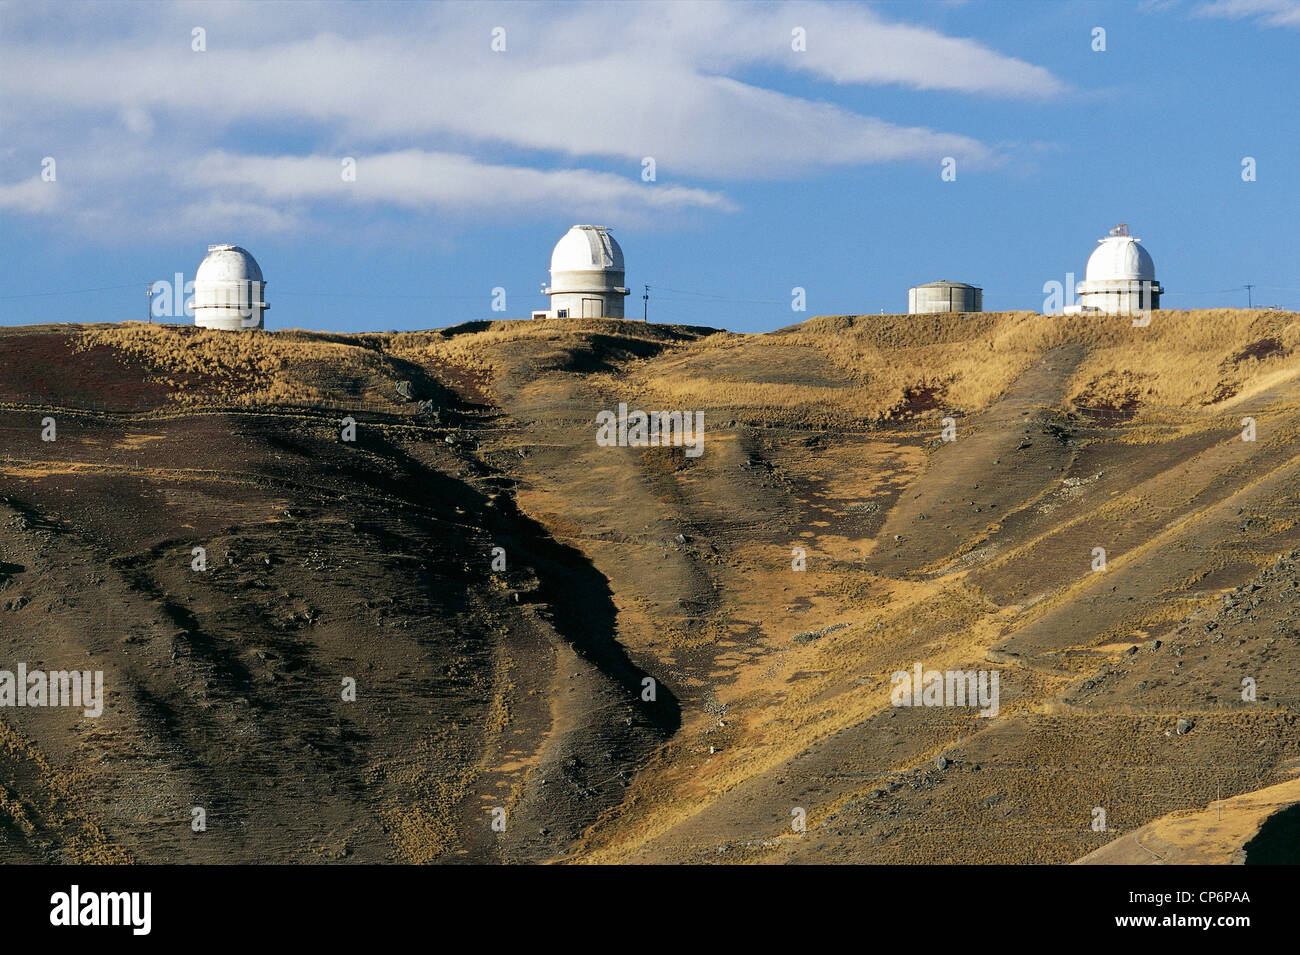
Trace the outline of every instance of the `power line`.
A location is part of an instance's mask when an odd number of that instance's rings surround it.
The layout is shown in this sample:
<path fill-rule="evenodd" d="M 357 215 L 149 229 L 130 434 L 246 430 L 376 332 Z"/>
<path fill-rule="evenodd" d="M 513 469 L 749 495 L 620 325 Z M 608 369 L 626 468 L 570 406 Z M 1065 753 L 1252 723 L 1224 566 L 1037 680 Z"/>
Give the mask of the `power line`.
<path fill-rule="evenodd" d="M 482 299 L 484 295 L 414 295 L 334 292 L 301 292 L 282 289 L 273 294 L 281 296 L 298 296 L 344 298 L 387 299 L 406 299 L 415 300 L 428 299 L 469 300 Z M 55 296 L 85 294 L 136 288 L 139 283 L 132 283 L 124 285 L 81 289 L 60 290 L 17 294 L 0 296 L 0 301 Z M 152 283 L 145 283 L 148 289 L 152 289 L 162 279 Z"/>
<path fill-rule="evenodd" d="M 788 304 L 788 300 L 764 300 L 742 299 L 733 298 L 716 294 L 674 289 L 660 286 L 645 286 L 656 291 L 701 297 L 730 302 L 749 304 L 765 304 L 784 305 Z"/>
<path fill-rule="evenodd" d="M 281 296 L 320 297 L 343 298 L 386 299 L 421 300 L 473 300 L 488 297 L 481 294 L 475 295 L 415 295 L 335 292 L 305 292 L 286 290 L 282 289 L 271 294 Z"/>
<path fill-rule="evenodd" d="M 1194 291 L 1176 290 L 1162 293 L 1162 296 L 1195 295 L 1206 295 L 1235 293 L 1239 291 L 1242 286 L 1234 286 L 1236 287 L 1218 290 Z"/>
<path fill-rule="evenodd" d="M 696 322 L 700 320 L 699 316 L 695 314 L 685 314 L 672 309 L 657 306 L 657 314 L 665 315 L 672 318 L 681 319 L 686 323 Z"/>
<path fill-rule="evenodd" d="M 72 295 L 135 288 L 140 283 L 132 283 L 127 285 L 84 289 L 52 291 L 45 292 L 25 293 L 13 295 L 0 296 L 0 300 L 8 300 L 65 295 Z"/>

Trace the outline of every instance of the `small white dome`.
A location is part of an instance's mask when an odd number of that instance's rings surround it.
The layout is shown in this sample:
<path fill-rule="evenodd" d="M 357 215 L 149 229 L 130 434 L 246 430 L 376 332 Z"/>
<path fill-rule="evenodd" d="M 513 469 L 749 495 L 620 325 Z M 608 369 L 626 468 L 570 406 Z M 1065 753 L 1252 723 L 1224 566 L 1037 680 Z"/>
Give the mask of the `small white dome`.
<path fill-rule="evenodd" d="M 1155 281 L 1155 271 L 1153 259 L 1147 251 L 1139 244 L 1140 240 L 1126 235 L 1115 235 L 1099 240 L 1099 247 L 1091 254 L 1086 267 L 1086 281 Z"/>
<path fill-rule="evenodd" d="M 260 282 L 264 281 L 259 265 L 248 251 L 238 246 L 224 244 L 209 246 L 209 253 L 200 264 L 195 275 L 195 283 L 206 283 L 251 281 Z"/>
<path fill-rule="evenodd" d="M 603 270 L 622 272 L 625 268 L 622 249 L 606 227 L 590 225 L 575 225 L 562 237 L 553 250 L 550 269 L 552 273 L 561 272 Z"/>

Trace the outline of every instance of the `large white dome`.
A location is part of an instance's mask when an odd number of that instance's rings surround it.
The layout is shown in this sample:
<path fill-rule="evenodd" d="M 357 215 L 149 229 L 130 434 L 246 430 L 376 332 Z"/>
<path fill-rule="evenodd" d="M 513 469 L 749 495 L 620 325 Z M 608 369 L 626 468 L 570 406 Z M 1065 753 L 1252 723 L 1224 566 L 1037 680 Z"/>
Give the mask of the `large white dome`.
<path fill-rule="evenodd" d="M 1086 267 L 1086 281 L 1155 281 L 1155 270 L 1153 260 L 1149 253 L 1139 244 L 1140 240 L 1126 235 L 1116 235 L 1099 240 L 1099 247 L 1091 254 Z"/>
<path fill-rule="evenodd" d="M 200 264 L 195 275 L 196 284 L 200 282 L 215 282 L 264 281 L 259 265 L 248 251 L 238 246 L 222 244 L 209 246 L 209 253 Z"/>
<path fill-rule="evenodd" d="M 251 254 L 237 245 L 210 245 L 208 254 L 196 269 L 192 304 L 195 324 L 201 327 L 229 330 L 264 328 L 264 312 L 269 307 L 265 301 L 265 283 L 261 269 Z"/>
<path fill-rule="evenodd" d="M 590 225 L 575 225 L 560 239 L 553 250 L 550 268 L 552 272 L 566 272 L 604 270 L 624 272 L 624 260 L 621 248 L 606 227 Z"/>

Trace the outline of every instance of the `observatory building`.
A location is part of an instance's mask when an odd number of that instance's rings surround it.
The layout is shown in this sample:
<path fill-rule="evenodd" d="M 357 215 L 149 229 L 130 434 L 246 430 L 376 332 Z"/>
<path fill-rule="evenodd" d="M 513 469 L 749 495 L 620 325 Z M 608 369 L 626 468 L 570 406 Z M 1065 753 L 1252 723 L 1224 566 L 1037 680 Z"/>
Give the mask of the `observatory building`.
<path fill-rule="evenodd" d="M 265 283 L 258 263 L 249 252 L 238 246 L 222 244 L 209 246 L 209 252 L 195 273 L 193 307 L 195 324 L 201 327 L 229 330 L 263 328 L 263 313 L 269 307 L 264 300 Z"/>
<path fill-rule="evenodd" d="M 927 314 L 953 312 L 982 312 L 982 289 L 974 286 L 945 280 L 909 288 L 908 297 L 908 314 Z"/>
<path fill-rule="evenodd" d="M 575 225 L 559 240 L 553 250 L 550 267 L 551 284 L 543 291 L 551 298 L 549 310 L 532 312 L 532 318 L 624 318 L 624 299 L 630 291 L 624 287 L 624 260 L 622 250 L 605 226 Z"/>
<path fill-rule="evenodd" d="M 1156 280 L 1152 257 L 1129 232 L 1127 225 L 1121 223 L 1100 241 L 1087 262 L 1085 280 L 1077 284 L 1078 305 L 1064 309 L 1066 313 L 1095 312 L 1126 314 L 1158 309 L 1162 288 Z"/>

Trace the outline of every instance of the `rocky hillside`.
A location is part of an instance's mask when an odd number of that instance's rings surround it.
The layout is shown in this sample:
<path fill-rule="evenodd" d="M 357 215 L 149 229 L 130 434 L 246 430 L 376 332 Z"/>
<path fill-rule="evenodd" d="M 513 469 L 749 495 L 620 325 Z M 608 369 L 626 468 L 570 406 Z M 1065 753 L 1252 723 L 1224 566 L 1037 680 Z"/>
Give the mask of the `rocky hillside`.
<path fill-rule="evenodd" d="M 102 670 L 107 704 L 98 718 L 72 708 L 0 707 L 0 860 L 223 861 L 1071 862 L 1167 817 L 1289 782 L 1297 766 L 1300 420 L 1300 316 L 1279 311 L 1159 312 L 1152 323 L 1028 315 L 824 317 L 763 336 L 617 321 L 489 322 L 407 334 L 221 333 L 155 325 L 0 329 L 0 670 Z M 597 415 L 629 410 L 703 412 L 702 453 L 598 442 Z M 895 675 L 917 667 L 997 675 L 996 715 L 968 706 L 891 706 Z M 1267 802 L 1233 838 L 1287 851 L 1268 822 L 1290 799 Z"/>

